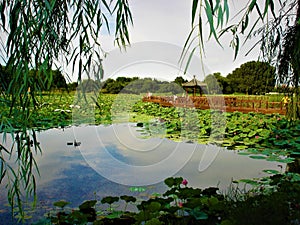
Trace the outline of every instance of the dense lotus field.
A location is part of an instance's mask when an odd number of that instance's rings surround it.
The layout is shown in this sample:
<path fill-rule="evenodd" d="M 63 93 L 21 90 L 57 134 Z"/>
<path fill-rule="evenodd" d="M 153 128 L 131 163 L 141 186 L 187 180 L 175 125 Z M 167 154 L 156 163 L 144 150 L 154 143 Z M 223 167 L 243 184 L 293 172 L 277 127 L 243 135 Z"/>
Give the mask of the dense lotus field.
<path fill-rule="evenodd" d="M 230 113 L 210 110 L 198 110 L 191 108 L 161 107 L 157 104 L 141 102 L 142 96 L 125 94 L 114 95 L 104 94 L 97 96 L 90 94 L 79 96 L 73 93 L 58 93 L 49 95 L 45 94 L 40 97 L 37 105 L 32 107 L 28 116 L 29 120 L 26 126 L 38 130 L 50 129 L 56 127 L 63 128 L 67 126 L 86 124 L 106 124 L 135 122 L 144 138 L 158 136 L 178 141 L 205 143 L 212 143 L 237 151 L 243 155 L 248 155 L 253 158 L 286 163 L 292 163 L 300 154 L 300 121 L 289 121 L 281 115 L 267 115 L 255 113 L 244 114 L 239 112 Z M 253 189 L 245 193 L 237 187 L 230 187 L 227 193 L 222 194 L 215 188 L 200 189 L 188 187 L 188 181 L 181 178 L 169 178 L 164 181 L 169 189 L 163 194 L 157 194 L 148 199 L 142 201 L 130 196 L 108 196 L 100 201 L 93 200 L 87 201 L 75 209 L 70 210 L 65 207 L 68 203 L 63 201 L 53 203 L 57 210 L 49 212 L 45 218 L 35 224 L 171 224 L 299 224 L 300 218 L 299 209 L 300 177 L 298 173 L 285 172 L 281 174 L 276 170 L 264 171 L 269 172 L 272 176 L 259 179 L 246 179 L 240 182 L 253 185 Z M 17 132 L 25 125 L 21 115 L 22 109 L 14 108 L 1 104 L 1 132 Z M 120 201 L 137 206 L 137 212 L 130 212 L 114 207 Z M 106 210 L 102 208 L 108 206 Z"/>
<path fill-rule="evenodd" d="M 37 130 L 83 124 L 106 124 L 126 122 L 136 122 L 138 126 L 142 126 L 142 131 L 145 136 L 155 136 L 159 135 L 177 141 L 191 141 L 201 143 L 214 143 L 225 147 L 229 149 L 242 150 L 239 154 L 246 154 L 254 158 L 287 163 L 292 162 L 294 157 L 300 154 L 300 125 L 299 121 L 290 122 L 283 116 L 276 114 L 267 114 L 251 113 L 245 114 L 238 112 L 231 113 L 207 110 L 198 110 L 191 108 L 161 107 L 157 104 L 153 103 L 146 103 L 141 101 L 142 96 L 138 95 L 121 94 L 117 95 L 107 94 L 102 94 L 96 97 L 92 94 L 79 97 L 74 93 L 58 93 L 54 94 L 40 96 L 38 105 L 32 108 L 29 117 L 29 126 Z M 0 128 L 1 132 L 8 132 L 15 131 L 23 126 L 23 121 L 20 115 L 20 109 L 13 108 L 10 115 L 10 108 L 2 104 L 1 107 L 2 115 Z"/>

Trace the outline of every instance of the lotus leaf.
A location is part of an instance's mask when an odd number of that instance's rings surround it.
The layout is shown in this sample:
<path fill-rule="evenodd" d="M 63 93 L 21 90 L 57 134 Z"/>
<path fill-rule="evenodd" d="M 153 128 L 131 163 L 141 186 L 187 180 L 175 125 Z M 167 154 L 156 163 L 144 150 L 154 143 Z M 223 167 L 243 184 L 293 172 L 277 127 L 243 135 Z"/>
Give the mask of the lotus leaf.
<path fill-rule="evenodd" d="M 251 155 L 250 158 L 255 159 L 266 159 L 266 157 L 261 155 Z"/>
<path fill-rule="evenodd" d="M 65 206 L 70 204 L 70 202 L 67 202 L 63 200 L 55 202 L 52 204 L 57 207 L 64 208 Z"/>
<path fill-rule="evenodd" d="M 273 170 L 269 169 L 267 170 L 263 170 L 263 172 L 270 174 L 279 174 L 280 172 L 276 170 Z"/>

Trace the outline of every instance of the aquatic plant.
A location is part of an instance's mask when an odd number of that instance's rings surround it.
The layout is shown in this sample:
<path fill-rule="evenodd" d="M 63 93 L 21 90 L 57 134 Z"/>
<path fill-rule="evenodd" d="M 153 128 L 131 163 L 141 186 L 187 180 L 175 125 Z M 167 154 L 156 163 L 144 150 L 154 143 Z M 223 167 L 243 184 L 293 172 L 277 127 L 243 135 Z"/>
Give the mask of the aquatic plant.
<path fill-rule="evenodd" d="M 95 216 L 95 207 L 96 201 L 87 201 L 80 205 L 79 209 L 75 209 L 69 212 L 62 210 L 51 215 L 47 218 L 40 220 L 37 224 L 48 224 L 50 219 L 52 224 L 86 224 L 88 221 L 94 224 L 193 224 L 204 224 L 208 225 L 217 224 L 225 225 L 246 224 L 296 224 L 300 219 L 300 178 L 299 174 L 291 173 L 278 174 L 254 180 L 243 180 L 233 182 L 230 192 L 222 194 L 217 187 L 211 187 L 204 189 L 194 188 L 188 187 L 184 179 L 180 177 L 170 177 L 165 180 L 168 190 L 164 194 L 141 201 L 137 204 L 138 211 L 129 212 L 125 210 L 117 210 L 110 207 L 106 214 L 97 211 Z M 113 197 L 109 196 L 102 199 L 101 203 L 110 205 L 120 200 L 124 200 L 128 203 L 137 201 L 135 197 L 129 196 Z M 241 190 L 238 186 L 244 183 L 254 186 L 247 190 L 245 189 Z M 261 191 L 257 191 L 258 186 Z"/>

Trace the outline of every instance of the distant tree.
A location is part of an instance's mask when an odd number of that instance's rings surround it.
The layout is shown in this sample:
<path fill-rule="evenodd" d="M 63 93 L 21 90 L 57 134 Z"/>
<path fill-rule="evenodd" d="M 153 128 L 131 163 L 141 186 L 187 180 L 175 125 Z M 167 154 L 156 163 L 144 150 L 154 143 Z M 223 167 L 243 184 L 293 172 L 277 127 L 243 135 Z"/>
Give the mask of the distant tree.
<path fill-rule="evenodd" d="M 231 90 L 230 86 L 229 85 L 227 77 L 224 77 L 220 74 L 222 73 L 215 73 L 212 75 L 214 75 L 219 85 L 222 90 L 223 95 L 224 94 L 228 94 L 232 93 Z"/>
<path fill-rule="evenodd" d="M 29 70 L 28 75 L 31 80 L 35 80 L 35 82 L 33 82 L 27 87 L 33 90 L 38 89 L 43 91 L 52 89 L 56 89 L 67 88 L 67 84 L 65 78 L 60 70 L 50 70 L 46 73 L 50 75 L 49 79 L 53 80 L 49 83 L 46 78 L 45 73 L 37 70 Z M 0 68 L 0 74 L 1 90 L 5 90 L 6 91 L 9 87 L 9 85 L 13 76 L 13 74 L 12 76 L 13 70 L 1 65 Z"/>
<path fill-rule="evenodd" d="M 104 87 L 108 93 L 117 94 L 123 89 L 124 85 L 123 86 L 121 82 L 118 82 L 114 80 L 110 81 L 110 79 L 108 83 L 107 81 L 104 86 Z"/>
<path fill-rule="evenodd" d="M 78 86 L 78 82 L 71 82 L 73 83 L 68 83 L 67 85 L 67 89 L 68 91 L 72 91 L 76 90 L 76 89 Z"/>
<path fill-rule="evenodd" d="M 221 73 L 217 72 L 219 73 L 214 73 L 209 75 L 205 77 L 204 82 L 205 83 L 207 84 L 208 90 L 209 93 L 213 93 L 215 94 L 219 93 L 219 94 L 223 93 L 223 94 L 227 93 L 228 89 L 228 82 L 226 77 L 221 76 Z"/>
<path fill-rule="evenodd" d="M 176 94 L 180 94 L 184 92 L 183 88 L 181 86 L 174 82 L 163 82 L 159 85 L 159 89 L 158 92 L 161 93 L 170 93 L 175 95 Z"/>
<path fill-rule="evenodd" d="M 174 81 L 174 83 L 178 84 L 178 85 L 182 86 L 182 83 L 184 83 L 188 81 L 183 78 L 184 77 L 178 76 L 180 77 L 176 77 Z"/>
<path fill-rule="evenodd" d="M 85 79 L 81 81 L 79 85 L 78 83 L 78 87 L 83 89 L 85 93 L 86 92 L 89 92 L 98 91 L 99 87 L 96 81 L 92 79 Z"/>
<path fill-rule="evenodd" d="M 60 70 L 54 70 L 52 71 L 53 81 L 51 86 L 52 88 L 56 88 L 60 89 L 63 88 L 67 88 L 67 85 L 66 80 L 64 76 Z"/>
<path fill-rule="evenodd" d="M 234 70 L 231 74 L 227 75 L 227 79 L 231 88 L 233 92 L 236 92 L 250 94 L 262 94 L 268 92 L 273 91 L 275 86 L 275 68 L 271 66 L 268 63 L 264 62 L 255 61 L 251 61 L 241 65 L 240 67 Z"/>
<path fill-rule="evenodd" d="M 43 72 L 36 70 L 30 70 L 29 73 L 29 77 L 36 80 L 36 82 L 31 84 L 29 87 L 32 89 L 30 90 L 37 89 L 45 91 L 53 89 L 58 89 L 67 88 L 67 85 L 66 80 L 64 76 L 60 70 L 51 70 L 44 72 L 42 71 Z M 45 73 L 49 74 L 50 75 L 49 78 L 47 79 Z M 50 80 L 52 81 L 48 81 L 48 79 L 52 79 Z"/>
<path fill-rule="evenodd" d="M 11 78 L 11 72 L 4 66 L 0 65 L 0 80 L 1 84 L 0 88 L 1 92 L 6 91 L 8 88 Z"/>

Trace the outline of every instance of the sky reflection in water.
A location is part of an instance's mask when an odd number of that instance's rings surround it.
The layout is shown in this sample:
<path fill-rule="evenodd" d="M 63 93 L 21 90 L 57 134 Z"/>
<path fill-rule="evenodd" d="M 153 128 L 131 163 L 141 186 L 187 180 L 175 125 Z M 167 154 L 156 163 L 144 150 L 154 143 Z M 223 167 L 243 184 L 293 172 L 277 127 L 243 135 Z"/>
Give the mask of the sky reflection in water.
<path fill-rule="evenodd" d="M 36 157 L 41 175 L 38 179 L 38 199 L 40 204 L 51 206 L 53 202 L 62 199 L 72 202 L 75 207 L 85 200 L 104 197 L 110 195 L 134 195 L 129 190 L 129 186 L 146 185 L 148 194 L 155 192 L 162 192 L 166 189 L 161 181 L 170 176 L 181 176 L 189 181 L 189 186 L 204 188 L 218 185 L 221 189 L 225 190 L 232 180 L 265 176 L 264 169 L 271 169 L 280 170 L 279 165 L 285 168 L 285 164 L 252 159 L 246 156 L 239 155 L 235 152 L 217 148 L 218 153 L 213 161 L 209 155 L 200 162 L 208 164 L 207 169 L 199 172 L 199 164 L 205 150 L 216 150 L 217 146 L 203 145 L 191 143 L 178 143 L 162 138 L 143 139 L 135 124 L 117 124 L 106 126 L 85 126 L 63 129 L 52 129 L 38 133 L 38 140 L 41 144 L 42 150 L 42 155 L 38 154 Z M 75 140 L 81 142 L 81 146 L 75 147 L 66 144 Z M 2 187 L 0 199 L 4 201 L 6 192 Z M 3 203 L 0 209 L 3 209 Z"/>

